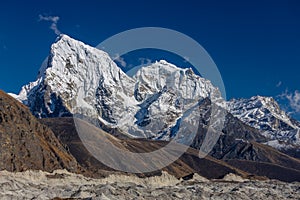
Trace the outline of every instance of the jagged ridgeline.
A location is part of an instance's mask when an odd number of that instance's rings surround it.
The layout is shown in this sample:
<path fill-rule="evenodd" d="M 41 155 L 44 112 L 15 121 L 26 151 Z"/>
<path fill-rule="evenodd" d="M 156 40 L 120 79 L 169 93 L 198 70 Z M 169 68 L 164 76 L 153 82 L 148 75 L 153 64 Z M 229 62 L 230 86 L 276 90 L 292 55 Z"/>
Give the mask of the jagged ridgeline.
<path fill-rule="evenodd" d="M 240 126 L 247 125 L 257 130 L 255 138 L 259 138 L 256 142 L 264 143 L 299 158 L 299 147 L 300 143 L 299 134 L 299 122 L 290 118 L 286 113 L 281 110 L 274 99 L 266 97 L 253 97 L 249 99 L 232 100 L 226 103 L 222 98 L 218 89 L 207 80 L 198 76 L 190 69 L 183 69 L 162 60 L 139 69 L 133 77 L 127 76 L 113 61 L 106 52 L 91 47 L 66 35 L 60 35 L 52 46 L 48 60 L 41 68 L 36 81 L 24 86 L 17 98 L 30 108 L 31 112 L 39 118 L 71 116 L 73 114 L 77 114 L 106 127 L 118 128 L 123 133 L 130 136 L 164 140 L 169 140 L 175 137 L 180 127 L 180 123 L 185 112 L 198 102 L 202 102 L 206 98 L 213 101 L 243 122 Z M 244 134 L 240 133 L 236 139 L 245 139 Z M 185 143 L 184 137 L 179 141 Z M 198 126 L 201 124 L 191 125 Z"/>
<path fill-rule="evenodd" d="M 133 146 L 143 144 L 151 144 L 150 141 L 167 141 L 174 139 L 181 144 L 188 144 L 195 149 L 200 149 L 206 136 L 207 130 L 216 122 L 212 115 L 212 107 L 224 113 L 223 126 L 221 130 L 215 130 L 220 137 L 209 155 L 214 157 L 238 168 L 251 173 L 287 181 L 298 180 L 300 172 L 299 154 L 299 122 L 289 117 L 272 98 L 256 96 L 249 99 L 240 99 L 227 101 L 222 98 L 218 89 L 208 80 L 197 75 L 190 69 L 178 67 L 163 60 L 152 63 L 139 69 L 133 77 L 127 76 L 114 62 L 107 53 L 62 34 L 51 47 L 47 62 L 40 69 L 37 80 L 23 87 L 19 95 L 10 94 L 29 107 L 32 114 L 38 118 L 49 118 L 48 124 L 57 135 L 65 135 L 63 131 L 58 131 L 55 120 L 59 117 L 66 117 L 75 116 L 88 121 L 114 136 L 124 139 L 137 138 L 150 139 L 137 143 L 133 142 Z M 73 139 L 63 142 L 77 155 L 79 160 L 82 154 L 77 154 Z M 193 135 L 184 132 L 185 127 L 195 130 Z M 189 123 L 189 119 L 197 118 L 197 123 Z M 199 112 L 192 112 L 191 108 Z M 282 170 L 286 173 L 277 173 Z"/>

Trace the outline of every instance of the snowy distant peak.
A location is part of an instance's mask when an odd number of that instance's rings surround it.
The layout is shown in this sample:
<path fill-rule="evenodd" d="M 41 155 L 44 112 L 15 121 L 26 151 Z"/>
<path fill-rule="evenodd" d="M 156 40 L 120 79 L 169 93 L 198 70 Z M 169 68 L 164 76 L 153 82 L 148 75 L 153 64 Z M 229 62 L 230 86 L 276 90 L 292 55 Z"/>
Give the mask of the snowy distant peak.
<path fill-rule="evenodd" d="M 274 99 L 273 97 L 256 96 L 254 96 L 250 98 L 250 101 L 254 102 L 258 102 L 259 103 L 266 108 L 270 109 L 272 111 L 277 112 L 281 112 L 281 111 L 278 104 Z"/>
<path fill-rule="evenodd" d="M 251 98 L 252 99 L 257 99 L 262 105 L 264 107 L 270 111 L 276 118 L 280 118 L 282 120 L 288 120 L 289 118 L 287 114 L 282 110 L 281 110 L 279 105 L 275 100 L 273 97 L 269 97 L 256 96 Z"/>
<path fill-rule="evenodd" d="M 149 65 L 146 67 L 152 68 L 150 67 L 155 67 L 168 68 L 169 70 L 176 71 L 181 70 L 185 70 L 187 69 L 180 68 L 173 64 L 168 62 L 169 61 L 163 60 L 158 60 L 160 61 L 156 61 L 156 62 Z"/>
<path fill-rule="evenodd" d="M 182 68 L 178 67 L 175 65 L 166 61 L 167 60 L 160 60 L 153 63 L 142 68 L 143 69 L 150 70 L 148 71 L 152 70 L 152 72 L 158 72 L 164 74 L 163 72 L 170 73 L 180 73 L 184 75 L 187 75 L 194 76 L 194 78 L 198 79 L 202 78 L 201 77 L 195 74 L 191 68 Z"/>
<path fill-rule="evenodd" d="M 176 91 L 178 95 L 186 99 L 199 99 L 209 97 L 216 97 L 220 98 L 220 93 L 218 89 L 212 85 L 210 81 L 203 78 L 195 74 L 191 68 L 180 68 L 164 60 L 160 60 L 147 66 L 140 68 L 134 76 L 134 79 L 137 81 L 136 88 L 141 94 L 141 99 L 144 99 L 143 94 L 150 94 L 164 90 Z"/>
<path fill-rule="evenodd" d="M 274 141 L 272 143 L 268 143 L 269 145 L 274 144 L 279 142 L 277 141 L 282 141 L 299 145 L 300 141 L 299 137 L 297 133 L 300 128 L 296 122 L 288 116 L 285 112 L 281 110 L 277 102 L 271 97 L 254 96 L 249 99 L 235 99 L 228 102 L 228 108 L 231 113 L 242 121 L 249 125 L 262 131 L 262 135 Z"/>
<path fill-rule="evenodd" d="M 272 97 L 254 96 L 249 99 L 244 98 L 238 99 L 232 99 L 229 103 L 229 109 L 231 109 L 233 111 L 238 111 L 236 110 L 244 111 L 251 110 L 257 108 L 265 108 L 267 109 L 272 108 L 272 111 L 275 107 L 279 107 L 277 103 Z"/>
<path fill-rule="evenodd" d="M 254 96 L 249 99 L 234 99 L 229 102 L 228 107 L 231 113 L 242 118 L 254 118 L 262 119 L 267 115 L 271 115 L 276 118 L 288 123 L 290 125 L 294 128 L 293 124 L 290 123 L 290 119 L 288 115 L 283 111 L 280 108 L 279 104 L 272 97 Z"/>

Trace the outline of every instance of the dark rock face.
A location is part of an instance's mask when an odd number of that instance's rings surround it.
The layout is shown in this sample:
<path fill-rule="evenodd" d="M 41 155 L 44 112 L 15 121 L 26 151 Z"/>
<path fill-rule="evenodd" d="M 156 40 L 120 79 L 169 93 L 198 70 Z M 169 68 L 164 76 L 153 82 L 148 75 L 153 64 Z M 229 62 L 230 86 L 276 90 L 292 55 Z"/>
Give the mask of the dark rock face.
<path fill-rule="evenodd" d="M 252 142 L 265 142 L 266 138 L 261 135 L 259 131 L 243 123 L 239 120 L 228 113 L 226 117 L 224 128 L 222 132 L 223 132 L 214 148 L 210 154 L 214 157 L 220 159 L 233 158 L 238 159 L 242 159 L 256 161 L 265 161 L 261 156 L 259 151 L 254 147 L 253 148 Z"/>
<path fill-rule="evenodd" d="M 73 172 L 77 172 L 79 169 L 78 165 L 74 157 L 67 152 L 53 133 L 48 127 L 38 122 L 36 118 L 32 115 L 27 107 L 17 101 L 13 98 L 1 91 L 0 92 L 0 166 L 0 170 L 17 171 L 23 171 L 28 169 L 32 169 L 48 171 L 52 171 L 55 169 L 60 169 L 64 168 Z"/>
<path fill-rule="evenodd" d="M 234 158 L 239 158 L 244 156 L 244 159 L 255 160 L 256 155 L 251 152 L 246 150 L 244 151 L 239 151 L 241 144 L 246 145 L 249 141 L 265 142 L 266 138 L 260 134 L 258 130 L 251 127 L 245 124 L 228 112 L 225 117 L 224 126 L 219 138 L 217 142 L 214 147 L 209 154 L 218 159 L 222 159 L 229 155 L 230 155 Z M 211 102 L 209 99 L 205 99 L 200 105 L 201 115 L 199 121 L 199 127 L 198 132 L 191 146 L 196 149 L 200 149 L 207 132 L 209 125 L 210 127 L 211 111 Z"/>
<path fill-rule="evenodd" d="M 24 103 L 29 107 L 31 112 L 35 117 L 39 118 L 52 117 L 56 117 L 58 116 L 63 117 L 67 117 L 72 116 L 70 112 L 68 110 L 64 105 L 61 98 L 54 93 L 48 92 L 52 90 L 50 90 L 49 86 L 40 84 L 42 85 L 42 87 L 38 87 L 38 86 L 34 87 L 28 97 L 28 101 Z"/>
<path fill-rule="evenodd" d="M 95 106 L 97 110 L 99 116 L 110 123 L 115 124 L 116 124 L 117 121 L 112 116 L 113 111 L 112 110 L 107 104 L 106 102 L 111 98 L 112 94 L 112 92 L 108 89 L 110 88 L 106 88 L 103 83 L 103 78 L 101 78 L 99 82 L 99 86 L 96 90 L 96 95 L 95 93 L 97 103 Z"/>

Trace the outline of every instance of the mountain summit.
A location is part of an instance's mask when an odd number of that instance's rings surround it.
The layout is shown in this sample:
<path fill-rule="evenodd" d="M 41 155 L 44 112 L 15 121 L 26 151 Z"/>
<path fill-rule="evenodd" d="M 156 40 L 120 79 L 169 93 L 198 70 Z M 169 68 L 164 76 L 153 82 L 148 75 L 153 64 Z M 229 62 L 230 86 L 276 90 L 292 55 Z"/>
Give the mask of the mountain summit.
<path fill-rule="evenodd" d="M 275 100 L 271 98 L 258 96 L 247 99 L 232 100 L 226 103 L 222 98 L 218 89 L 212 85 L 210 81 L 198 76 L 190 69 L 183 69 L 163 60 L 157 61 L 139 69 L 133 77 L 129 76 L 118 67 L 106 52 L 87 45 L 66 35 L 60 35 L 52 46 L 47 61 L 41 67 L 36 81 L 24 86 L 18 96 L 14 96 L 28 106 L 33 114 L 39 118 L 73 116 L 71 115 L 85 116 L 109 128 L 116 128 L 128 136 L 165 140 L 169 140 L 175 137 L 180 131 L 182 122 L 193 130 L 198 130 L 199 123 L 192 123 L 189 119 L 197 119 L 200 112 L 191 112 L 190 108 L 195 108 L 207 98 L 213 101 L 219 107 L 226 110 L 245 124 L 256 129 L 262 135 L 254 138 L 267 138 L 259 141 L 283 151 L 297 150 L 300 145 L 299 133 L 300 123 L 290 118 L 286 113 L 281 110 Z M 180 142 L 186 143 L 190 135 L 181 136 Z M 205 121 L 211 117 L 207 115 Z"/>
<path fill-rule="evenodd" d="M 274 98 L 256 96 L 249 99 L 240 99 L 227 102 L 223 100 L 218 89 L 212 85 L 210 81 L 195 74 L 192 69 L 180 68 L 164 60 L 160 60 L 138 69 L 133 77 L 127 76 L 114 62 L 107 53 L 73 39 L 65 35 L 61 35 L 52 46 L 47 61 L 41 67 L 36 81 L 24 86 L 19 95 L 13 96 L 28 106 L 33 114 L 39 118 L 55 118 L 51 124 L 53 131 L 57 133 L 57 119 L 63 122 L 67 118 L 58 118 L 72 116 L 78 117 L 99 126 L 105 131 L 122 137 L 143 138 L 168 141 L 172 139 L 180 143 L 188 145 L 202 152 L 206 152 L 217 159 L 225 161 L 245 171 L 256 174 L 259 167 L 260 175 L 283 180 L 298 180 L 299 166 L 298 159 L 292 158 L 284 153 L 300 158 L 299 145 L 299 122 L 292 119 L 280 109 Z M 73 145 L 73 141 L 66 141 L 78 157 L 78 147 Z M 202 146 L 214 143 L 213 149 L 202 151 Z M 288 170 L 288 178 L 276 171 Z M 65 125 L 62 123 L 60 135 L 65 135 Z M 215 129 L 214 125 L 222 124 L 222 129 Z M 137 142 L 137 144 L 144 147 L 144 143 Z M 71 130 L 78 128 L 74 120 L 75 125 Z M 223 118 L 214 118 L 220 114 Z M 276 147 L 280 152 L 268 146 Z M 268 163 L 268 171 L 264 163 Z M 149 140 L 140 140 L 148 142 L 152 144 Z M 130 143 L 124 142 L 125 146 Z"/>
<path fill-rule="evenodd" d="M 174 136 L 178 130 L 178 124 L 186 111 L 203 99 L 207 97 L 213 99 L 221 99 L 219 90 L 211 84 L 211 82 L 197 75 L 190 69 L 183 69 L 176 66 L 165 61 L 159 61 L 142 68 L 138 70 L 135 76 L 131 77 L 127 76 L 113 61 L 106 52 L 97 49 L 84 44 L 65 35 L 61 35 L 51 47 L 50 53 L 47 63 L 41 67 L 37 80 L 23 87 L 17 98 L 27 105 L 35 116 L 39 118 L 52 117 L 59 117 L 75 115 L 83 115 L 93 119 L 96 119 L 107 126 L 121 129 L 123 132 L 135 137 L 158 138 L 167 140 Z M 194 125 L 196 129 L 197 124 Z"/>
<path fill-rule="evenodd" d="M 228 102 L 228 107 L 231 113 L 245 123 L 261 131 L 262 134 L 270 140 L 266 143 L 278 149 L 288 149 L 294 146 L 300 146 L 300 123 L 293 119 L 288 116 L 285 112 L 281 110 L 277 102 L 271 97 L 254 96 L 249 99 L 241 99 L 237 100 L 235 99 Z"/>

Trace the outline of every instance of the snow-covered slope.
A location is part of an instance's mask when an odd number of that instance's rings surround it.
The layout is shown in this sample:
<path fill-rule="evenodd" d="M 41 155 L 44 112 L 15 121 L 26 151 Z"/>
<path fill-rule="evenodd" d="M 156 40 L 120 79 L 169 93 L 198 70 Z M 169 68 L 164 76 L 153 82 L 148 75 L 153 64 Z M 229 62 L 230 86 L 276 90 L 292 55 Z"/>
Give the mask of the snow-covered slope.
<path fill-rule="evenodd" d="M 135 92 L 134 92 L 136 100 L 140 102 L 139 105 L 140 108 L 136 115 L 137 123 L 140 127 L 151 127 L 150 131 L 161 132 L 160 136 L 155 138 L 167 140 L 169 137 L 173 137 L 178 130 L 180 121 L 187 111 L 198 103 L 198 101 L 207 97 L 213 99 L 217 102 L 221 97 L 219 90 L 212 85 L 210 81 L 200 77 L 194 73 L 191 69 L 183 69 L 178 67 L 163 60 L 139 69 L 134 77 L 136 82 L 135 87 Z M 165 128 L 165 124 L 172 124 L 172 129 Z"/>
<path fill-rule="evenodd" d="M 29 107 L 34 115 L 40 118 L 49 117 L 69 116 L 73 114 L 85 115 L 93 119 L 97 119 L 109 127 L 117 128 L 132 136 L 168 140 L 176 135 L 184 118 L 195 118 L 196 113 L 189 110 L 203 99 L 208 98 L 221 107 L 228 106 L 228 111 L 245 123 L 261 131 L 263 135 L 269 139 L 268 144 L 279 149 L 300 145 L 300 124 L 291 118 L 279 108 L 278 104 L 272 98 L 256 96 L 249 99 L 232 100 L 226 104 L 222 99 L 219 90 L 211 84 L 211 82 L 197 75 L 190 69 L 181 68 L 162 60 L 139 69 L 133 77 L 127 76 L 113 61 L 107 53 L 64 35 L 60 35 L 51 47 L 50 54 L 40 69 L 36 81 L 24 86 L 18 96 L 10 94 Z M 198 123 L 187 122 L 196 131 Z"/>
<path fill-rule="evenodd" d="M 179 68 L 165 61 L 160 61 L 140 69 L 133 78 L 126 75 L 113 61 L 108 54 L 102 51 L 84 44 L 65 35 L 61 35 L 51 47 L 50 55 L 48 57 L 48 61 L 43 64 L 40 70 L 36 81 L 24 86 L 17 98 L 29 107 L 34 115 L 41 118 L 46 117 L 53 117 L 66 116 L 74 114 L 81 114 L 100 121 L 110 127 L 116 127 L 133 136 L 151 138 L 168 139 L 174 136 L 178 130 L 178 123 L 186 111 L 205 97 L 209 97 L 213 99 L 221 99 L 219 91 L 208 81 L 194 74 L 192 70 Z"/>
<path fill-rule="evenodd" d="M 99 101 L 106 101 L 107 106 L 113 103 L 120 105 L 115 109 L 125 110 L 122 97 L 130 98 L 134 101 L 133 93 L 126 88 L 133 87 L 134 82 L 121 70 L 117 66 L 110 58 L 107 53 L 84 44 L 65 35 L 61 35 L 51 47 L 50 55 L 48 57 L 48 62 L 47 67 L 43 66 L 40 70 L 38 80 L 23 87 L 19 95 L 21 100 L 30 107 L 33 114 L 39 117 L 60 116 L 66 115 L 68 111 L 72 113 L 79 113 L 93 117 L 100 115 L 104 118 L 110 118 L 110 122 L 114 123 L 120 110 L 110 111 L 104 111 L 100 108 L 96 111 L 93 106 Z M 95 99 L 96 94 L 103 92 L 111 94 L 108 99 Z M 106 88 L 108 91 L 102 91 L 101 88 Z M 62 104 L 58 109 L 58 103 Z"/>
<path fill-rule="evenodd" d="M 261 130 L 264 136 L 271 140 L 266 144 L 268 144 L 279 149 L 283 148 L 287 148 L 289 144 L 292 145 L 300 145 L 300 128 L 299 123 L 289 117 L 285 112 L 281 110 L 278 104 L 274 99 L 270 97 L 255 96 L 249 99 L 234 99 L 228 102 L 228 108 L 231 113 L 238 118 L 247 124 L 257 129 Z"/>

